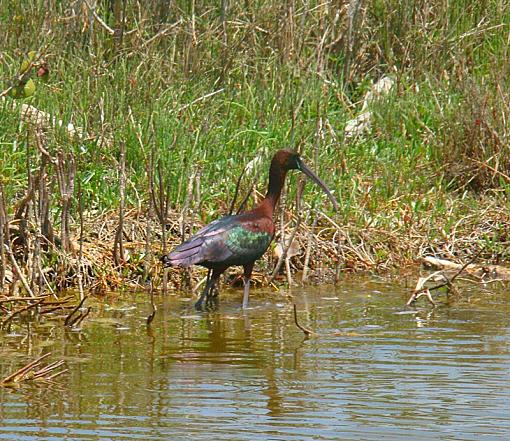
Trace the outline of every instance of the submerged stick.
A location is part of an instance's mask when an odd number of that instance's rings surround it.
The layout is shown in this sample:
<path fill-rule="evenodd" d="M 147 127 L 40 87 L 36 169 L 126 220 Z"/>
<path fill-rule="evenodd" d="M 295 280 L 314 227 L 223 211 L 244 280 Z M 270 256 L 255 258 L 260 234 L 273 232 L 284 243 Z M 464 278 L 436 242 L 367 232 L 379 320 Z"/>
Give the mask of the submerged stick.
<path fill-rule="evenodd" d="M 83 305 L 85 301 L 88 297 L 86 295 L 79 303 L 70 313 L 66 318 L 64 324 L 67 327 L 73 327 L 73 325 L 80 323 L 90 312 L 90 306 L 85 313 L 81 313 L 81 311 L 74 319 L 73 317 Z"/>
<path fill-rule="evenodd" d="M 340 331 L 326 333 L 322 334 L 323 333 L 318 333 L 305 327 L 299 323 L 297 313 L 297 307 L 295 303 L 293 305 L 293 309 L 294 321 L 297 327 L 304 333 L 306 337 L 313 336 L 339 336 L 344 335 L 344 332 Z M 349 335 L 359 335 L 357 334 L 349 333 L 351 334 Z"/>
<path fill-rule="evenodd" d="M 90 307 L 88 307 L 84 313 L 80 314 L 76 320 L 71 323 L 70 327 L 78 327 L 81 323 L 90 313 L 92 308 Z"/>
<path fill-rule="evenodd" d="M 149 326 L 152 322 L 154 318 L 157 311 L 157 308 L 155 304 L 154 297 L 154 293 L 153 284 L 151 280 L 150 287 L 150 296 L 152 311 L 149 315 L 146 320 L 147 326 Z"/>
<path fill-rule="evenodd" d="M 37 358 L 3 379 L 4 380 L 0 380 L 0 386 L 11 386 L 29 380 L 50 381 L 68 371 L 68 368 L 55 373 L 51 373 L 63 365 L 64 365 L 64 360 L 59 360 L 51 363 L 46 366 L 36 370 L 40 365 L 42 361 L 51 355 L 51 351 Z"/>
<path fill-rule="evenodd" d="M 45 367 L 42 368 L 36 372 L 30 378 L 35 379 L 46 376 L 48 373 L 63 365 L 65 361 L 61 360 L 60 360 L 55 362 L 51 363 Z"/>
<path fill-rule="evenodd" d="M 296 304 L 293 304 L 293 307 L 294 321 L 297 327 L 308 337 L 311 335 L 318 335 L 317 333 L 301 325 L 298 320 L 297 312 L 297 308 Z"/>
<path fill-rule="evenodd" d="M 39 365 L 41 361 L 51 355 L 51 351 L 39 357 L 35 360 L 27 364 L 12 374 L 4 378 L 0 383 L 1 384 L 5 384 L 15 382 L 17 382 L 19 376 L 20 378 L 24 375 L 31 369 Z"/>
<path fill-rule="evenodd" d="M 32 303 L 14 311 L 9 314 L 0 324 L 0 328 L 2 328 L 7 324 L 16 316 L 33 308 L 35 308 L 43 303 L 46 297 L 43 297 L 43 298 L 37 301 L 35 302 L 37 303 Z"/>

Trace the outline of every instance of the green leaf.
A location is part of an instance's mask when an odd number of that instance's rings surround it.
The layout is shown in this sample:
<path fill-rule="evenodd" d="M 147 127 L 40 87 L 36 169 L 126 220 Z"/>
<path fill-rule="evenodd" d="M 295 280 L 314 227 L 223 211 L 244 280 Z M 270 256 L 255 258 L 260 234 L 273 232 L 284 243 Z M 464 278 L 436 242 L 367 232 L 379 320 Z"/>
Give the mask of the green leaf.
<path fill-rule="evenodd" d="M 35 82 L 31 79 L 29 79 L 25 85 L 24 84 L 23 91 L 24 97 L 28 97 L 33 96 L 36 90 L 36 86 Z"/>

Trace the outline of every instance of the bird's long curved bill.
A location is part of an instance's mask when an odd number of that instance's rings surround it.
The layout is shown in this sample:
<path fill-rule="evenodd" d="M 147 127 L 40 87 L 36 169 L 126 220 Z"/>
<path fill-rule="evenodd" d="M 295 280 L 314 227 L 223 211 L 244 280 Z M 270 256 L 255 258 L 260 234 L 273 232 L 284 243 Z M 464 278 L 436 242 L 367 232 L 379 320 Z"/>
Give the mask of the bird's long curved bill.
<path fill-rule="evenodd" d="M 339 209 L 338 204 L 335 198 L 326 185 L 307 165 L 301 162 L 300 166 L 300 170 L 314 182 L 321 187 L 321 188 L 326 194 L 331 201 L 336 212 Z"/>

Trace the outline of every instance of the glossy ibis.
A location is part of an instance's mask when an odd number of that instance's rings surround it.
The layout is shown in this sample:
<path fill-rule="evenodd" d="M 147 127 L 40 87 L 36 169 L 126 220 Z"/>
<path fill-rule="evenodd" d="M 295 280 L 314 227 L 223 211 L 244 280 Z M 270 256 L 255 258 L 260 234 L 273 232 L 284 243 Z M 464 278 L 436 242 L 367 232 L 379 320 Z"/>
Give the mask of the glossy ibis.
<path fill-rule="evenodd" d="M 248 303 L 251 274 L 255 261 L 263 255 L 269 246 L 274 236 L 275 226 L 272 219 L 275 207 L 279 199 L 288 170 L 298 170 L 302 172 L 320 186 L 332 202 L 336 211 L 338 208 L 337 201 L 322 180 L 309 168 L 304 164 L 299 154 L 289 149 L 277 151 L 272 160 L 269 173 L 269 183 L 266 196 L 255 208 L 242 214 L 225 216 L 205 226 L 189 239 L 161 258 L 165 267 L 188 267 L 192 265 L 199 265 L 210 269 L 205 288 L 195 306 L 197 309 L 201 309 L 205 298 L 206 304 L 211 301 L 215 286 L 220 276 L 228 267 L 238 265 L 244 267 L 244 291 L 242 307 L 246 308 Z"/>

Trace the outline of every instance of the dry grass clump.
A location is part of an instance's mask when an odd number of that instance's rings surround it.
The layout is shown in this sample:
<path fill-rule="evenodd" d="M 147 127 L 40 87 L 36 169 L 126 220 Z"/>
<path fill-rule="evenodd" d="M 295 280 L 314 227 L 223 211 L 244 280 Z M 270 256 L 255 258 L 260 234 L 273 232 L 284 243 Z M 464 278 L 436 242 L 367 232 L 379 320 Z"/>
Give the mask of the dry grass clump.
<path fill-rule="evenodd" d="M 442 128 L 442 135 L 444 140 L 443 151 L 446 177 L 455 187 L 463 189 L 467 188 L 478 192 L 493 188 L 510 188 L 510 95 L 505 92 L 508 88 L 503 81 L 498 81 L 493 84 L 478 85 L 466 83 L 460 85 L 461 89 L 458 93 L 458 104 Z"/>

